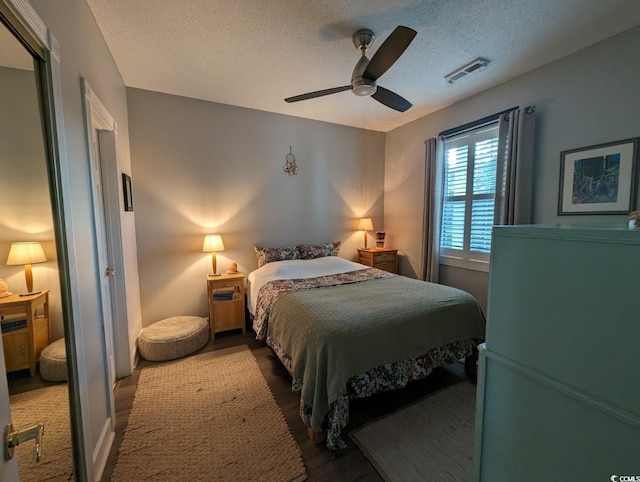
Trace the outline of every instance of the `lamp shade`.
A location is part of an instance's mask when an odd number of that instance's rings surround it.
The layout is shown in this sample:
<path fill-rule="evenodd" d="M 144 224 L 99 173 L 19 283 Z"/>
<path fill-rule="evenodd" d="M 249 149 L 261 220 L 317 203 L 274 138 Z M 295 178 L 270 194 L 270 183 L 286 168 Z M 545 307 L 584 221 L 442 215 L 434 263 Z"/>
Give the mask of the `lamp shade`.
<path fill-rule="evenodd" d="M 16 242 L 11 245 L 6 265 L 26 265 L 46 262 L 47 260 L 40 242 Z"/>
<path fill-rule="evenodd" d="M 372 221 L 372 218 L 368 217 L 369 218 L 360 218 L 359 221 L 358 226 L 358 230 L 363 231 L 372 231 L 374 228 Z"/>
<path fill-rule="evenodd" d="M 205 252 L 215 252 L 224 251 L 224 247 L 222 239 L 219 234 L 210 234 L 205 236 L 202 251 Z"/>

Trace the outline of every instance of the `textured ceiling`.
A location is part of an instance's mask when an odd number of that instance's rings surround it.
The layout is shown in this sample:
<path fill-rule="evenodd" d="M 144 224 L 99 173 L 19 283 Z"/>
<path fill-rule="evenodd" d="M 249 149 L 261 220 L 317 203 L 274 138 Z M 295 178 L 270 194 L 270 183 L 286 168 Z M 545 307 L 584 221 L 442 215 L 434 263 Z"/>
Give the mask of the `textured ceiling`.
<path fill-rule="evenodd" d="M 127 86 L 381 131 L 385 132 L 554 60 L 640 24 L 639 0 L 418 0 L 173 0 L 87 0 Z M 401 114 L 367 97 L 357 97 L 349 91 L 291 104 L 283 102 L 285 97 L 348 84 L 359 55 L 352 43 L 352 34 L 362 27 L 375 31 L 376 39 L 368 55 L 369 59 L 381 43 L 399 25 L 411 27 L 419 32 L 412 44 L 378 83 L 411 101 L 414 107 Z M 478 57 L 491 60 L 491 67 L 452 86 L 445 86 L 444 75 Z"/>

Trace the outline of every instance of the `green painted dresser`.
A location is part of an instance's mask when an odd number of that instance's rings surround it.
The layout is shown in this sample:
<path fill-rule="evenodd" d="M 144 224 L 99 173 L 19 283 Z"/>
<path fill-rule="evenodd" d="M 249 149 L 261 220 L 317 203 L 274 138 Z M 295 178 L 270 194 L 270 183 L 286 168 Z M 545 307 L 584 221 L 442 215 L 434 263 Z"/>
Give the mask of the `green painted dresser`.
<path fill-rule="evenodd" d="M 606 226 L 503 226 L 494 228 L 490 280 L 486 342 L 480 354 L 477 399 L 474 480 L 487 482 L 598 481 L 621 480 L 619 476 L 640 476 L 640 230 Z"/>

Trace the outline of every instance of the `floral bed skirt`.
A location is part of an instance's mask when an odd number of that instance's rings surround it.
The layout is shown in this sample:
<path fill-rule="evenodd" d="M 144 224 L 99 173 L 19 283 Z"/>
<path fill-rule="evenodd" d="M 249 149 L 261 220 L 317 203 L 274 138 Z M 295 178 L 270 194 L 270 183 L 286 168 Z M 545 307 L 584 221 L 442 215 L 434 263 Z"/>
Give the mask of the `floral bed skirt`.
<path fill-rule="evenodd" d="M 328 448 L 332 450 L 339 450 L 347 447 L 340 434 L 349 422 L 349 398 L 364 398 L 380 392 L 402 388 L 412 381 L 424 378 L 431 373 L 434 368 L 454 363 L 473 354 L 474 348 L 476 344 L 474 340 L 468 340 L 455 342 L 430 350 L 424 355 L 413 359 L 382 365 L 349 379 L 345 388 L 345 393 L 334 402 L 325 418 L 325 428 Z M 293 376 L 291 359 L 278 345 L 275 341 L 268 337 L 266 343 L 272 348 L 287 370 Z M 300 402 L 300 416 L 307 427 L 311 426 L 310 421 L 313 408 Z M 300 393 L 302 386 L 302 381 L 293 377 L 292 390 Z"/>

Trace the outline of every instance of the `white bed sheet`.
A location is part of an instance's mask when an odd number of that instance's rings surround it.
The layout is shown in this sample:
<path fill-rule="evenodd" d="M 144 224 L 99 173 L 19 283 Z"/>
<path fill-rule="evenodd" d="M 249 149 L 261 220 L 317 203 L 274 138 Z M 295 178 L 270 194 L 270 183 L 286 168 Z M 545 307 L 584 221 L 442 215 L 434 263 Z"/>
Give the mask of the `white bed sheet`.
<path fill-rule="evenodd" d="M 335 256 L 329 256 L 308 260 L 290 260 L 271 262 L 251 272 L 248 277 L 247 295 L 249 312 L 254 316 L 259 291 L 262 286 L 271 281 L 285 279 L 303 279 L 354 271 L 371 268 L 370 267 Z"/>

